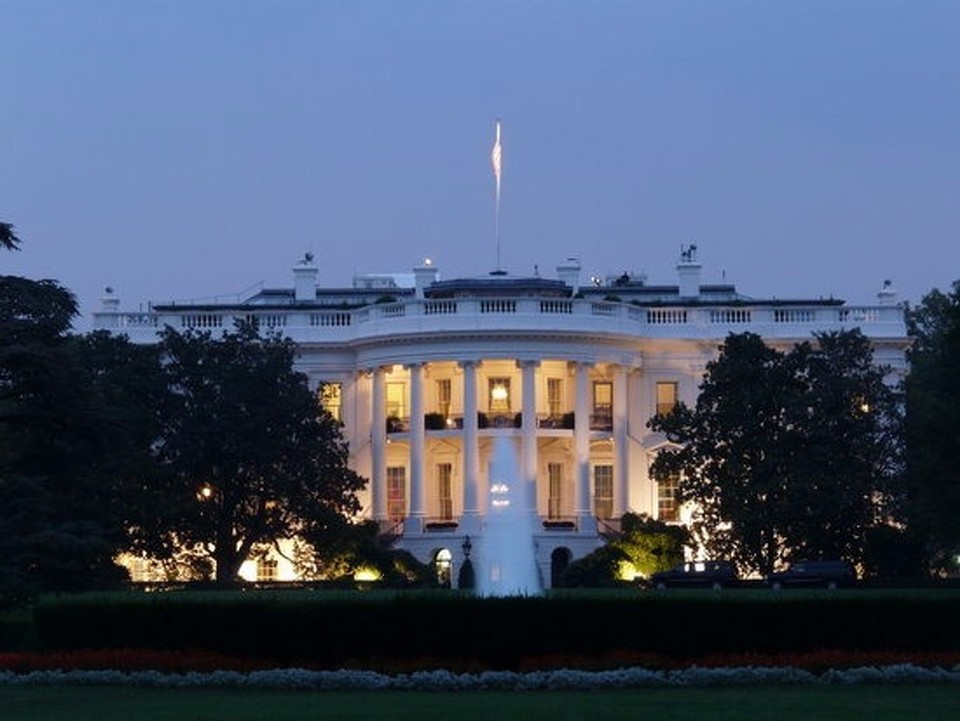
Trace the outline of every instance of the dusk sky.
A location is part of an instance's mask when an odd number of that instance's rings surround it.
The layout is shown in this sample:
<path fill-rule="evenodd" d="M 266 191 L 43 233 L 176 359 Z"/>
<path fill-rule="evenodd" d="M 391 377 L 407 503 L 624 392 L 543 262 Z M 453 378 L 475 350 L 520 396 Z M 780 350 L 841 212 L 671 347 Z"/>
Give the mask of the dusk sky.
<path fill-rule="evenodd" d="M 483 274 L 495 268 L 494 183 L 490 160 L 496 118 L 503 122 L 501 265 L 511 273 L 555 276 L 555 265 L 567 257 L 580 257 L 584 276 L 645 272 L 650 283 L 672 283 L 681 244 L 697 243 L 705 282 L 730 281 L 751 298 L 838 298 L 870 304 L 886 278 L 911 302 L 960 278 L 960 3 L 955 0 L 562 2 L 156 0 L 0 0 L 0 220 L 15 224 L 24 248 L 0 255 L 0 272 L 58 280 L 78 296 L 84 316 L 76 326 L 87 331 L 104 286 L 113 286 L 128 311 L 156 302 L 242 295 L 255 288 L 292 286 L 291 266 L 309 250 L 319 262 L 321 285 L 346 287 L 355 273 L 406 272 L 428 255 L 446 278 Z"/>

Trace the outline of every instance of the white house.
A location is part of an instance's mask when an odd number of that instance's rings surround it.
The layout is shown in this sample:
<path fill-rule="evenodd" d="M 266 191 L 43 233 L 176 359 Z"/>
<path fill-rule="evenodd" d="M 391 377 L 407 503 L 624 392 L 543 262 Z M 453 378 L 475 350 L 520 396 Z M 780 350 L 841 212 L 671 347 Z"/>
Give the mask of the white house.
<path fill-rule="evenodd" d="M 309 255 L 295 267 L 293 288 L 260 291 L 240 303 L 156 304 L 146 312 L 121 312 L 118 298 L 108 294 L 93 319 L 96 328 L 126 334 L 135 342 L 150 343 L 160 328 L 232 329 L 235 318 L 254 319 L 263 327 L 281 331 L 300 346 L 299 367 L 314 384 L 325 407 L 343 422 L 353 468 L 372 482 L 362 498 L 365 517 L 375 519 L 416 557 L 455 569 L 463 560 L 465 538 L 481 542 L 490 508 L 489 464 L 495 439 L 508 438 L 518 453 L 517 481 L 527 488 L 538 519 L 533 537 L 537 565 L 545 586 L 572 560 L 594 550 L 627 510 L 681 522 L 675 480 L 657 484 L 647 472 L 664 439 L 647 428 L 648 419 L 681 400 L 693 404 L 704 369 L 728 334 L 749 331 L 784 349 L 818 332 L 859 328 L 873 343 L 876 361 L 902 373 L 907 343 L 904 312 L 887 282 L 874 305 L 852 307 L 839 300 L 752 300 L 739 294 L 733 285 L 703 285 L 695 245 L 680 254 L 677 285 L 652 285 L 628 274 L 582 283 L 580 262 L 571 258 L 557 265 L 556 278 L 515 276 L 498 271 L 479 277 L 441 280 L 438 268 L 427 262 L 405 275 L 362 275 L 348 288 L 318 288 L 318 269 Z"/>

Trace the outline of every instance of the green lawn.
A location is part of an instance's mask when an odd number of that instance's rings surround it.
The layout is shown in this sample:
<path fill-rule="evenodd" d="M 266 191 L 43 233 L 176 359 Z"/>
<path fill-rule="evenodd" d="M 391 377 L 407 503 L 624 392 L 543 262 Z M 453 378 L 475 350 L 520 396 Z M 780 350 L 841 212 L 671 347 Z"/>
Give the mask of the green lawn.
<path fill-rule="evenodd" d="M 0 687 L 0 718 L 4 721 L 109 721 L 116 719 L 143 721 L 181 721 L 223 719 L 230 721 L 328 719 L 395 721 L 434 719 L 518 721 L 571 721 L 585 719 L 640 719 L 655 721 L 719 721 L 741 719 L 753 721 L 840 720 L 903 721 L 960 719 L 960 686 L 889 685 L 863 686 L 810 686 L 665 689 L 655 688 L 628 691 L 578 692 L 463 692 L 459 693 L 259 691 L 211 689 L 163 689 L 120 687 Z"/>

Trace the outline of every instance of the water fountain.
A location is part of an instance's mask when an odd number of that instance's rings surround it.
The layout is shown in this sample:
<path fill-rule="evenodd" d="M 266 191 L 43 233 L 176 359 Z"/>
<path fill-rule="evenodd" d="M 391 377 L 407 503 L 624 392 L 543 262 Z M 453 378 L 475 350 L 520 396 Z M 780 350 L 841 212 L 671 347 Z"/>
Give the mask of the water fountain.
<path fill-rule="evenodd" d="M 495 439 L 489 474 L 490 495 L 482 534 L 477 544 L 476 561 L 476 585 L 478 594 L 485 596 L 539 595 L 543 590 L 535 558 L 534 539 L 537 518 L 534 505 L 521 476 L 515 451 L 509 438 L 502 436 Z"/>

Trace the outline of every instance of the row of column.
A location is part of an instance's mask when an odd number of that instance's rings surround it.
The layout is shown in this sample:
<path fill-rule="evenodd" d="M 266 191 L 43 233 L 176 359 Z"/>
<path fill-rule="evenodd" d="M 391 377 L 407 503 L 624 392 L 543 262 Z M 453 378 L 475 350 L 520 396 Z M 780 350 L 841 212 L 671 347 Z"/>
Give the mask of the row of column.
<path fill-rule="evenodd" d="M 463 513 L 459 528 L 466 533 L 479 531 L 480 506 L 479 491 L 479 438 L 477 392 L 477 373 L 479 361 L 460 361 L 464 380 L 463 449 Z M 582 530 L 593 517 L 590 507 L 590 475 L 589 450 L 590 430 L 589 363 L 575 364 L 575 403 L 574 450 L 575 482 L 574 513 Z M 406 365 L 410 375 L 411 410 L 410 415 L 410 477 L 409 516 L 415 524 L 408 532 L 419 532 L 425 514 L 425 437 L 423 397 L 424 363 Z M 373 370 L 372 399 L 372 432 L 371 439 L 373 475 L 372 516 L 377 519 L 385 519 L 387 510 L 386 455 L 386 369 L 381 367 Z M 521 466 L 524 485 L 532 507 L 536 508 L 536 493 L 538 469 L 536 396 L 536 372 L 540 361 L 520 361 L 522 387 Z M 613 436 L 615 453 L 614 466 L 614 516 L 621 516 L 626 510 L 628 452 L 627 443 L 627 370 L 622 366 L 615 366 L 613 376 Z"/>

